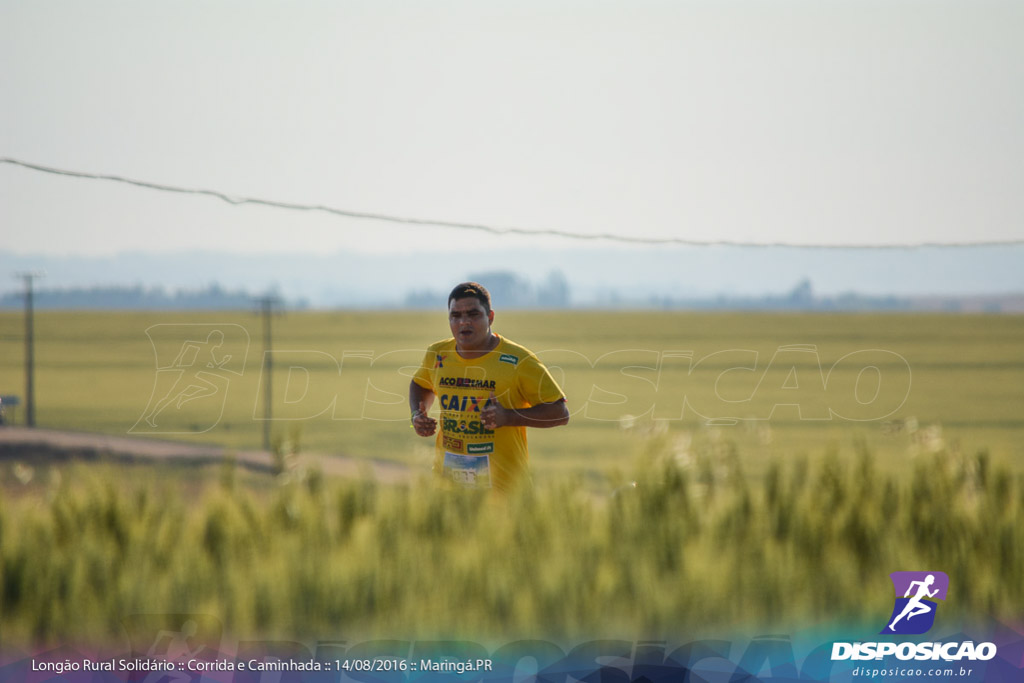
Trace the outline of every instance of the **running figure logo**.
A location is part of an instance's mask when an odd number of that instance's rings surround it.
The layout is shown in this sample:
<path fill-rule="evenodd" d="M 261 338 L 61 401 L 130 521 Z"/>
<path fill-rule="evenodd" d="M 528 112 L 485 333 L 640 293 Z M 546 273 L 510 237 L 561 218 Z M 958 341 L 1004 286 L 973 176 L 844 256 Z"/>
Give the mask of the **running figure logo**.
<path fill-rule="evenodd" d="M 912 635 L 925 633 L 933 627 L 937 606 L 936 600 L 944 600 L 948 591 L 949 579 L 945 573 L 936 571 L 919 572 L 895 572 L 890 574 L 896 593 L 895 605 L 888 624 L 881 634 L 895 634 Z"/>
<path fill-rule="evenodd" d="M 146 330 L 156 356 L 156 376 L 152 395 L 140 418 L 128 432 L 160 433 L 206 432 L 216 426 L 221 420 L 231 379 L 242 375 L 249 342 L 248 332 L 237 324 L 157 324 Z"/>

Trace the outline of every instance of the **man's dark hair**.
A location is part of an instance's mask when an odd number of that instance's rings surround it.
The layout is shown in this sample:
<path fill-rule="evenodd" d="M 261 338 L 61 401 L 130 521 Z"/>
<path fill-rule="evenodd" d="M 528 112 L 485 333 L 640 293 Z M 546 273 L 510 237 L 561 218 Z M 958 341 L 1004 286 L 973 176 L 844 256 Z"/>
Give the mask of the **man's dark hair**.
<path fill-rule="evenodd" d="M 453 289 L 448 298 L 448 303 L 449 309 L 453 300 L 468 298 L 474 298 L 479 300 L 488 315 L 491 311 L 491 302 L 490 295 L 486 288 L 480 284 L 475 282 L 464 282 L 459 284 Z"/>

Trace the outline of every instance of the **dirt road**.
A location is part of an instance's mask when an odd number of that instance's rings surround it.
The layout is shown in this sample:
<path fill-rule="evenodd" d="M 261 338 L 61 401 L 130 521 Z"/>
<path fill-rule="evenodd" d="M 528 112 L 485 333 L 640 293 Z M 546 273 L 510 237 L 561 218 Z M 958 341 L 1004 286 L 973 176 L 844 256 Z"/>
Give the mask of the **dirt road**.
<path fill-rule="evenodd" d="M 48 429 L 5 426 L 0 428 L 0 460 L 27 460 L 44 458 L 54 461 L 112 459 L 132 462 L 171 460 L 204 464 L 220 462 L 226 457 L 233 456 L 239 465 L 258 471 L 273 472 L 275 468 L 271 454 L 264 451 L 239 451 L 212 445 L 191 444 L 172 441 Z M 333 476 L 359 477 L 366 473 L 383 483 L 397 483 L 411 480 L 415 474 L 410 468 L 395 463 L 358 459 L 342 455 L 302 454 L 299 463 L 319 467 L 325 474 Z"/>

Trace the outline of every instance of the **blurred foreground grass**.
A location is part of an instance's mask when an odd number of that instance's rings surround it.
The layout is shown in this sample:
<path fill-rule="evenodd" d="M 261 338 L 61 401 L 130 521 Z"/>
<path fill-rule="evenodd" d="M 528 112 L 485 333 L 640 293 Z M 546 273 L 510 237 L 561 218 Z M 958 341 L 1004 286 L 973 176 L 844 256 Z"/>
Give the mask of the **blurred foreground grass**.
<path fill-rule="evenodd" d="M 213 615 L 238 637 L 330 638 L 347 636 L 475 638 L 673 637 L 746 624 L 781 631 L 810 623 L 864 620 L 880 629 L 892 606 L 889 571 L 938 569 L 950 575 L 951 589 L 942 616 L 1019 617 L 1024 611 L 1024 477 L 981 454 L 921 453 L 900 472 L 881 466 L 863 444 L 856 455 L 768 461 L 756 477 L 744 471 L 744 461 L 729 442 L 707 443 L 681 459 L 666 433 L 646 440 L 630 470 L 619 473 L 615 493 L 604 497 L 587 491 L 574 476 L 551 477 L 512 499 L 500 501 L 438 490 L 425 480 L 405 487 L 326 479 L 317 471 L 291 470 L 274 479 L 226 466 L 205 469 L 81 464 L 49 468 L 10 463 L 0 466 L 0 615 L 5 642 L 39 643 L 119 639 L 125 618 L 133 614 L 196 613 Z"/>

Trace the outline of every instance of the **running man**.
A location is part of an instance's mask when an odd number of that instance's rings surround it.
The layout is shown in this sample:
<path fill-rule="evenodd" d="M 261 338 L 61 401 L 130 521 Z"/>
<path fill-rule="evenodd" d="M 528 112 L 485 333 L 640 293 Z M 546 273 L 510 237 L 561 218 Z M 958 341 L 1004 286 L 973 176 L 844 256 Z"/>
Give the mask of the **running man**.
<path fill-rule="evenodd" d="M 479 283 L 467 282 L 455 286 L 448 299 L 448 314 L 452 337 L 430 345 L 410 385 L 409 400 L 413 428 L 420 437 L 437 436 L 433 471 L 444 479 L 458 486 L 509 491 L 529 478 L 526 427 L 554 427 L 568 424 L 569 414 L 564 394 L 543 364 L 526 348 L 494 333 L 491 328 L 494 318 L 489 292 Z M 440 423 L 427 415 L 436 397 L 440 403 Z"/>
<path fill-rule="evenodd" d="M 930 574 L 922 581 L 915 581 L 911 582 L 903 598 L 911 597 L 910 596 L 917 585 L 917 592 L 907 603 L 904 608 L 889 626 L 889 631 L 894 631 L 895 624 L 906 615 L 907 621 L 915 616 L 926 613 L 932 610 L 932 607 L 922 602 L 922 599 L 926 597 L 930 598 L 935 596 L 939 591 L 938 587 L 933 591 L 927 590 L 935 581 L 934 575 Z"/>

